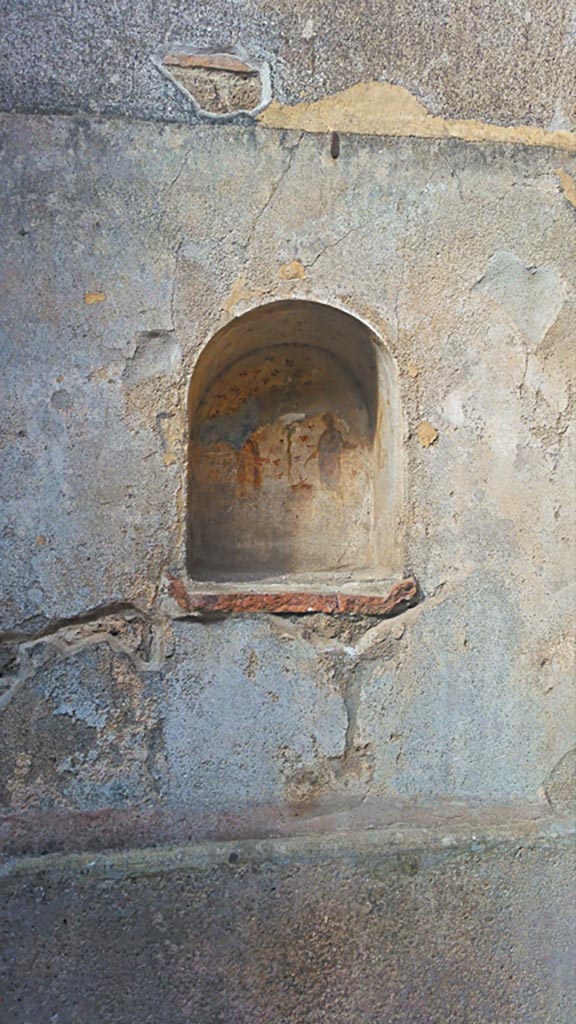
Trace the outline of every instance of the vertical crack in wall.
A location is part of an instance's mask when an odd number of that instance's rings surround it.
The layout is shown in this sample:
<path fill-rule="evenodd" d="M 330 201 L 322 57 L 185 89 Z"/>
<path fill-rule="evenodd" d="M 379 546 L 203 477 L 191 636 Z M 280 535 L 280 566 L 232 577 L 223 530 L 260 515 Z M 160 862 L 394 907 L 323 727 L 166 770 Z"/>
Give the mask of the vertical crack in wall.
<path fill-rule="evenodd" d="M 271 207 L 278 191 L 285 180 L 290 170 L 304 133 L 301 131 L 295 141 L 290 144 L 285 164 L 276 180 L 272 185 L 267 198 L 259 211 L 256 215 L 246 239 L 244 250 L 247 255 L 250 253 L 254 237 L 262 219 Z"/>
<path fill-rule="evenodd" d="M 344 742 L 344 750 L 342 755 L 335 763 L 335 777 L 337 781 L 345 781 L 349 783 L 353 777 L 362 783 L 364 797 L 372 779 L 374 767 L 374 760 L 371 744 L 360 742 L 358 726 L 358 713 L 362 698 L 362 684 L 361 663 L 357 662 L 349 668 L 342 683 L 342 694 L 347 717 L 347 725 Z"/>

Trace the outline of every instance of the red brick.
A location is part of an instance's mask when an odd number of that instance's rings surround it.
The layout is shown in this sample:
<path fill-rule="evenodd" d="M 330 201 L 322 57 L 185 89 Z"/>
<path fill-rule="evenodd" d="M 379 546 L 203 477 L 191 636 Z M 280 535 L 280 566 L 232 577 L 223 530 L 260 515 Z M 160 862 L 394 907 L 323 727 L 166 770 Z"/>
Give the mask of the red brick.
<path fill-rule="evenodd" d="M 355 614 L 382 617 L 389 617 L 417 603 L 418 597 L 418 585 L 412 577 L 395 583 L 387 595 L 366 595 L 288 591 L 284 592 L 262 592 L 258 593 L 238 592 L 214 593 L 188 591 L 184 581 L 174 578 L 169 582 L 168 591 L 182 610 L 189 614 L 254 614 L 258 613 L 277 614 L 306 614 L 313 613 L 336 614 Z"/>

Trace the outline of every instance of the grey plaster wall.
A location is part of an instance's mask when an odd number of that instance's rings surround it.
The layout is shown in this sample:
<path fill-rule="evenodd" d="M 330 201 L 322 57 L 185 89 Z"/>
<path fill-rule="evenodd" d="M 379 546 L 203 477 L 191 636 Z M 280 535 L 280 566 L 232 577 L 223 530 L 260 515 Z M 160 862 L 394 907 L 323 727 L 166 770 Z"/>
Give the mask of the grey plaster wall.
<path fill-rule="evenodd" d="M 2 715 L 6 811 L 52 813 L 165 807 L 215 811 L 337 800 L 453 799 L 491 802 L 543 801 L 547 778 L 573 745 L 574 709 L 570 625 L 572 598 L 573 449 L 571 372 L 574 319 L 574 216 L 557 178 L 558 155 L 544 150 L 425 141 L 345 138 L 337 162 L 322 137 L 236 127 L 195 129 L 12 115 L 5 119 L 4 305 L 3 612 L 7 647 Z M 186 390 L 196 358 L 209 337 L 235 314 L 276 298 L 299 297 L 334 303 L 371 323 L 393 356 L 403 408 L 407 493 L 401 519 L 404 567 L 419 579 L 425 600 L 401 619 L 374 628 L 374 619 L 327 625 L 323 618 L 173 622 L 174 606 L 163 597 L 167 574 L 185 575 Z"/>

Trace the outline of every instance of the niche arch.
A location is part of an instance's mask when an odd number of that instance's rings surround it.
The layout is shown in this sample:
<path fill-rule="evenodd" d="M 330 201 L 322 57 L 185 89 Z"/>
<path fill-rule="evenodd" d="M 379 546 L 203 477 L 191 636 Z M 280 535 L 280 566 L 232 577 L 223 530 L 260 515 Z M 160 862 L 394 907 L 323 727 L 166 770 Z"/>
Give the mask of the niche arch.
<path fill-rule="evenodd" d="M 388 351 L 372 329 L 350 313 L 326 304 L 301 300 L 282 300 L 260 306 L 234 319 L 213 336 L 199 357 L 192 376 L 189 398 L 187 563 L 190 575 L 198 580 L 233 581 L 279 577 L 335 586 L 341 580 L 375 580 L 390 577 L 401 567 L 399 516 L 401 500 L 401 420 L 395 368 Z"/>

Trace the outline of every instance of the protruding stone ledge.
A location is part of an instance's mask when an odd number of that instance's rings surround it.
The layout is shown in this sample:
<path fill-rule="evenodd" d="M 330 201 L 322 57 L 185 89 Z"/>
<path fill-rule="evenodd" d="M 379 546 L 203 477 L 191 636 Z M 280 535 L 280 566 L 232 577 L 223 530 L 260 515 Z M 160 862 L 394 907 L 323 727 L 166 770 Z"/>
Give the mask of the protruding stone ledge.
<path fill-rule="evenodd" d="M 0 882 L 40 872 L 46 877 L 135 876 L 191 869 L 229 860 L 230 849 L 237 851 L 239 863 L 255 860 L 298 862 L 311 856 L 320 861 L 346 855 L 376 857 L 381 863 L 406 850 L 425 852 L 429 864 L 434 853 L 443 858 L 459 853 L 485 853 L 496 848 L 537 846 L 574 845 L 574 816 L 554 814 L 546 804 L 470 804 L 455 800 L 426 805 L 373 799 L 340 809 L 322 803 L 308 817 L 291 808 L 271 805 L 203 815 L 188 808 L 170 812 L 140 808 L 102 810 L 95 812 L 25 812 L 0 817 L 1 850 Z"/>
<path fill-rule="evenodd" d="M 384 618 L 395 616 L 418 603 L 420 594 L 417 582 L 412 576 L 395 583 L 386 595 L 371 595 L 290 591 L 244 592 L 240 591 L 220 592 L 200 592 L 190 589 L 182 579 L 170 578 L 167 589 L 168 593 L 184 614 L 201 617 L 214 614 L 255 614 L 300 615 L 318 613 L 333 615 L 363 615 Z"/>

